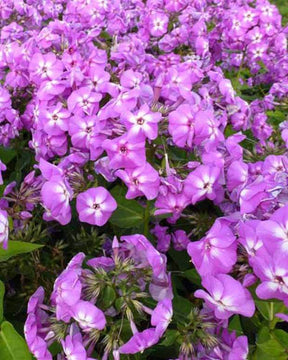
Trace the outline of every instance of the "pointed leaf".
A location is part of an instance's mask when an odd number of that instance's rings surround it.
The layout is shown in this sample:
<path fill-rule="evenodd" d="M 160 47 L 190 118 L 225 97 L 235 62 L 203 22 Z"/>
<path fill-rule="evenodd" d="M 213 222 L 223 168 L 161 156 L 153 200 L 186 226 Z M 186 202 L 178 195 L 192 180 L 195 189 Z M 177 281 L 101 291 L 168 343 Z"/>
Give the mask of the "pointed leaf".
<path fill-rule="evenodd" d="M 0 337 L 0 359 L 7 360 L 31 360 L 32 356 L 29 351 L 24 339 L 18 334 L 11 323 L 4 321 L 1 326 Z"/>
<path fill-rule="evenodd" d="M 0 262 L 6 261 L 7 260 L 11 257 L 24 253 L 28 253 L 40 248 L 44 246 L 42 245 L 29 243 L 25 242 L 15 241 L 9 241 L 8 244 L 8 249 L 6 250 L 0 248 Z"/>

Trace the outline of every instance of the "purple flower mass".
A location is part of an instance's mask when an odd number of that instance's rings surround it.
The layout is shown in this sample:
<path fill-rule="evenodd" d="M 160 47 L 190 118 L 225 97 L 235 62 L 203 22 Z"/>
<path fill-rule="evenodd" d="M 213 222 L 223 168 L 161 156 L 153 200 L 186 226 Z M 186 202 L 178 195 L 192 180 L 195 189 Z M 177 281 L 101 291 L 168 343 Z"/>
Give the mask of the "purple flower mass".
<path fill-rule="evenodd" d="M 0 281 L 0 308 L 6 310 L 0 316 L 0 333 L 5 327 L 2 318 L 18 324 L 24 315 L 22 306 L 15 320 L 15 308 L 29 298 L 24 334 L 29 350 L 37 360 L 141 359 L 213 360 L 287 358 L 288 329 L 285 323 L 288 312 L 288 30 L 284 1 L 276 0 L 285 17 L 267 0 L 44 0 L 0 0 L 0 209 L 1 279 L 7 292 L 2 306 L 2 285 Z M 0 346 L 0 360 L 7 353 Z"/>

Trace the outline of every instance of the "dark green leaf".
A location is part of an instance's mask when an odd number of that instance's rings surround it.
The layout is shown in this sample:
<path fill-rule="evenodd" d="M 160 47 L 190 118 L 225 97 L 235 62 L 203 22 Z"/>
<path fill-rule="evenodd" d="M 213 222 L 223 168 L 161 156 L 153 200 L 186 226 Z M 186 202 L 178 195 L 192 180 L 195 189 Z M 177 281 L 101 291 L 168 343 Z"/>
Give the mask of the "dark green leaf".
<path fill-rule="evenodd" d="M 144 219 L 144 213 L 145 209 L 135 200 L 127 200 L 125 197 L 126 190 L 120 186 L 115 186 L 111 191 L 112 196 L 114 197 L 117 202 L 117 208 L 112 215 L 110 219 L 111 223 L 121 228 L 131 228 L 131 227 L 143 225 Z"/>
<path fill-rule="evenodd" d="M 194 284 L 200 287 L 201 285 L 201 278 L 196 269 L 189 269 L 184 272 L 184 276 Z"/>
<path fill-rule="evenodd" d="M 7 360 L 31 360 L 32 356 L 29 351 L 25 341 L 16 331 L 10 322 L 4 321 L 1 326 L 0 337 L 0 359 Z"/>
<path fill-rule="evenodd" d="M 188 300 L 187 299 L 177 295 L 177 296 L 174 297 L 173 302 L 173 306 L 174 316 L 175 318 L 183 321 L 183 320 L 187 318 L 193 308 L 193 304 Z"/>
<path fill-rule="evenodd" d="M 116 294 L 114 290 L 111 286 L 106 286 L 102 291 L 99 303 L 99 307 L 104 309 L 108 309 L 114 302 L 116 298 Z"/>
<path fill-rule="evenodd" d="M 11 257 L 24 253 L 28 253 L 33 251 L 42 247 L 42 245 L 23 242 L 17 241 L 12 241 L 8 242 L 8 249 L 6 250 L 0 248 L 0 262 L 6 261 L 7 260 Z"/>
<path fill-rule="evenodd" d="M 177 339 L 180 334 L 178 330 L 172 329 L 168 329 L 165 333 L 165 337 L 163 341 L 160 344 L 160 345 L 165 346 L 170 346 L 176 343 Z"/>
<path fill-rule="evenodd" d="M 243 332 L 241 324 L 239 315 L 234 315 L 230 321 L 229 320 L 229 325 L 228 327 L 230 331 L 236 331 L 237 335 L 239 336 L 243 334 Z"/>
<path fill-rule="evenodd" d="M 15 158 L 17 153 L 16 152 L 14 149 L 10 148 L 8 148 L 0 147 L 0 157 L 1 161 L 7 165 L 7 164 Z"/>

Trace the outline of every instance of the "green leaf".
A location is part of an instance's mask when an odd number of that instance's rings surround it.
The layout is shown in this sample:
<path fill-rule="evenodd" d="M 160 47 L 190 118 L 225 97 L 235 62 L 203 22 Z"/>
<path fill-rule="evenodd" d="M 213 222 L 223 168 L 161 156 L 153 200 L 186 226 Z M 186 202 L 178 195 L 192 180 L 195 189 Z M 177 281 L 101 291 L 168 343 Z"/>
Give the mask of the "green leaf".
<path fill-rule="evenodd" d="M 239 336 L 243 334 L 243 332 L 239 315 L 234 315 L 230 321 L 229 320 L 229 324 L 228 329 L 231 331 L 236 331 L 238 337 Z"/>
<path fill-rule="evenodd" d="M 191 269 L 191 261 L 190 257 L 186 251 L 177 251 L 171 248 L 168 253 L 169 256 L 173 259 L 174 263 L 178 265 L 179 270 L 184 271 L 190 269 Z"/>
<path fill-rule="evenodd" d="M 11 323 L 4 321 L 1 326 L 0 337 L 0 359 L 7 360 L 31 360 L 32 356 L 29 351 L 25 341 L 16 331 Z"/>
<path fill-rule="evenodd" d="M 135 200 L 127 200 L 125 197 L 126 190 L 120 186 L 115 186 L 111 191 L 112 195 L 117 202 L 117 208 L 112 215 L 110 219 L 111 223 L 121 228 L 128 228 L 143 225 L 144 221 L 144 213 L 145 209 Z"/>
<path fill-rule="evenodd" d="M 5 291 L 5 287 L 2 281 L 0 281 L 0 324 L 3 320 L 3 303 Z"/>
<path fill-rule="evenodd" d="M 99 304 L 97 302 L 97 306 L 98 304 L 100 308 L 104 309 L 108 309 L 114 302 L 116 298 L 116 294 L 114 290 L 111 286 L 107 286 L 102 290 L 100 299 Z"/>
<path fill-rule="evenodd" d="M 286 331 L 279 329 L 275 329 L 273 333 L 279 342 L 284 348 L 288 349 L 288 333 Z"/>
<path fill-rule="evenodd" d="M 186 278 L 194 284 L 200 287 L 201 285 L 201 278 L 196 269 L 189 269 L 184 272 L 185 279 Z"/>
<path fill-rule="evenodd" d="M 8 243 L 8 249 L 6 250 L 0 248 L 0 262 L 6 261 L 7 260 L 11 257 L 24 253 L 28 253 L 40 248 L 44 246 L 42 245 L 29 243 L 25 242 L 15 241 L 11 241 L 9 242 Z"/>
<path fill-rule="evenodd" d="M 15 158 L 17 154 L 15 150 L 11 148 L 8 148 L 0 147 L 0 157 L 1 161 L 7 165 L 7 164 Z"/>
<path fill-rule="evenodd" d="M 260 300 L 256 299 L 255 302 L 257 308 L 263 317 L 270 322 L 270 328 L 274 328 L 277 322 L 278 322 L 282 321 L 274 315 L 277 313 L 287 313 L 287 309 L 283 303 L 284 302 L 276 301 L 268 301 Z"/>
<path fill-rule="evenodd" d="M 173 297 L 173 305 L 174 317 L 179 320 L 183 320 L 188 318 L 186 317 L 189 315 L 193 308 L 193 304 L 188 300 L 187 299 L 177 295 Z"/>
<path fill-rule="evenodd" d="M 272 338 L 270 339 L 264 343 L 260 344 L 257 344 L 257 348 L 258 347 L 265 353 L 272 357 L 276 357 L 280 359 L 282 359 L 282 356 L 285 356 L 285 348 L 275 339 Z M 287 357 L 284 357 L 284 359 L 287 359 Z"/>
<path fill-rule="evenodd" d="M 159 344 L 163 346 L 168 346 L 175 345 L 176 341 L 180 334 L 178 330 L 172 329 L 168 329 L 165 333 L 165 337 L 163 341 Z"/>

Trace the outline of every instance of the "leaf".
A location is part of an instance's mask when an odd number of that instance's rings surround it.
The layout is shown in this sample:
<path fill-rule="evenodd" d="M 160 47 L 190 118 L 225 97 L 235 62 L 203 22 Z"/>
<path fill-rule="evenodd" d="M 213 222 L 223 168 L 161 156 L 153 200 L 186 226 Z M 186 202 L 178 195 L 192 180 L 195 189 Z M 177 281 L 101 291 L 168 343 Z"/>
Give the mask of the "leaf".
<path fill-rule="evenodd" d="M 279 342 L 284 348 L 288 349 L 288 333 L 286 331 L 279 329 L 275 329 L 273 333 Z"/>
<path fill-rule="evenodd" d="M 5 291 L 5 287 L 2 281 L 0 281 L 0 324 L 3 320 L 3 303 Z"/>
<path fill-rule="evenodd" d="M 11 323 L 4 321 L 1 326 L 0 337 L 0 359 L 7 360 L 32 360 L 32 356 L 29 351 L 25 341 L 16 331 Z"/>
<path fill-rule="evenodd" d="M 163 346 L 168 346 L 175 345 L 176 341 L 180 334 L 178 330 L 172 329 L 168 329 L 165 333 L 165 337 L 163 341 L 159 344 Z"/>
<path fill-rule="evenodd" d="M 188 314 L 189 315 L 193 308 L 193 304 L 188 300 L 178 295 L 175 295 L 173 299 L 173 310 L 174 316 L 175 318 L 184 321 L 182 320 L 187 319 Z"/>
<path fill-rule="evenodd" d="M 229 320 L 229 324 L 228 329 L 231 331 L 236 331 L 237 336 L 239 336 L 243 334 L 243 332 L 241 324 L 239 315 L 234 315 L 230 321 Z"/>
<path fill-rule="evenodd" d="M 33 251 L 39 248 L 43 247 L 43 245 L 29 243 L 25 242 L 15 241 L 12 241 L 8 242 L 8 249 L 6 250 L 0 248 L 0 262 L 6 261 L 7 260 L 11 257 L 24 253 L 28 253 Z"/>
<path fill-rule="evenodd" d="M 0 160 L 7 165 L 7 164 L 15 158 L 17 154 L 15 150 L 11 148 L 0 147 Z"/>
<path fill-rule="evenodd" d="M 281 319 L 279 319 L 274 315 L 277 313 L 287 313 L 287 309 L 283 303 L 284 302 L 276 301 L 268 301 L 260 300 L 256 299 L 255 302 L 257 308 L 261 314 L 266 320 L 270 321 L 270 328 L 275 326 L 277 322 L 281 321 Z"/>
<path fill-rule="evenodd" d="M 285 348 L 276 340 L 272 338 L 267 341 L 261 344 L 257 344 L 257 348 L 258 346 L 264 353 L 268 354 L 272 357 L 276 357 L 280 359 L 282 359 L 282 357 L 285 353 Z M 287 359 L 287 357 L 284 357 L 284 359 Z"/>
<path fill-rule="evenodd" d="M 114 290 L 111 286 L 107 286 L 102 290 L 100 299 L 99 304 L 97 304 L 100 308 L 104 309 L 108 309 L 114 302 L 116 298 L 116 294 Z"/>
<path fill-rule="evenodd" d="M 126 192 L 124 188 L 120 186 L 115 186 L 111 191 L 112 195 L 117 202 L 117 208 L 112 215 L 110 219 L 111 223 L 121 228 L 128 228 L 143 225 L 144 221 L 144 213 L 145 209 L 135 200 L 127 200 L 125 197 L 125 192 Z"/>
<path fill-rule="evenodd" d="M 186 251 L 177 251 L 171 248 L 168 253 L 168 254 L 178 266 L 179 270 L 184 271 L 190 269 L 191 269 L 191 261 L 190 257 Z"/>
<path fill-rule="evenodd" d="M 194 284 L 200 287 L 201 285 L 201 278 L 196 269 L 189 269 L 184 272 L 185 279 L 186 278 Z"/>

